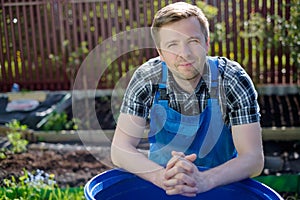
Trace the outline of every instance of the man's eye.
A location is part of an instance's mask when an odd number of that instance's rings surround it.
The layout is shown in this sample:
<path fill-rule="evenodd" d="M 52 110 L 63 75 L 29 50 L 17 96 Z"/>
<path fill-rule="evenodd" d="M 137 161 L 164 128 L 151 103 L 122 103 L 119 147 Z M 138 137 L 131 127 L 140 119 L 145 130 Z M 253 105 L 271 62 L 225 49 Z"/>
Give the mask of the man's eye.
<path fill-rule="evenodd" d="M 200 41 L 195 39 L 194 40 L 190 40 L 190 43 L 200 43 Z"/>
<path fill-rule="evenodd" d="M 168 48 L 172 47 L 176 45 L 176 43 L 171 43 L 167 45 Z"/>

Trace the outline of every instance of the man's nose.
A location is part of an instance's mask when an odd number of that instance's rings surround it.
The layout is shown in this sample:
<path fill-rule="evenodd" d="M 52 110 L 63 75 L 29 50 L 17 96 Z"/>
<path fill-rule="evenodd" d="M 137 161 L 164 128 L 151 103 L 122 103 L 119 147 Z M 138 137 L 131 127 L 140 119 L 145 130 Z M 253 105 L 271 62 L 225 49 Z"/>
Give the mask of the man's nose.
<path fill-rule="evenodd" d="M 178 55 L 184 58 L 189 57 L 191 54 L 191 48 L 186 44 L 182 44 L 184 45 L 180 45 L 180 49 L 179 50 Z"/>

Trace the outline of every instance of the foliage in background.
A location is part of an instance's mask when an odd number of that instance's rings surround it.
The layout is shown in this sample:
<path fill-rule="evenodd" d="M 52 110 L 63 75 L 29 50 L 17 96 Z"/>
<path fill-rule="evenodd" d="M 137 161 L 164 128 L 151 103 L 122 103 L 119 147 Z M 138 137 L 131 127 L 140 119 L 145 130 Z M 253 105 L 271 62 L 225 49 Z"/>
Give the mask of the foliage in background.
<path fill-rule="evenodd" d="M 6 156 L 5 157 L 5 152 L 10 151 L 8 152 L 17 153 L 21 153 L 27 151 L 27 146 L 28 142 L 26 139 L 22 139 L 22 131 L 26 131 L 27 130 L 27 126 L 25 125 L 21 125 L 19 121 L 15 120 L 14 120 L 9 123 L 6 124 L 6 125 L 9 129 L 7 133 L 7 137 L 9 142 L 10 142 L 11 146 L 7 148 L 4 148 L 0 149 L 0 159 L 4 159 Z"/>
<path fill-rule="evenodd" d="M 208 4 L 202 1 L 197 1 L 196 3 L 198 7 L 202 9 L 203 12 L 208 19 L 213 19 L 218 13 L 218 8 L 214 6 Z"/>
<path fill-rule="evenodd" d="M 49 115 L 49 116 L 46 123 L 41 127 L 42 130 L 47 131 L 52 131 L 71 130 L 77 130 L 78 128 L 78 124 L 80 123 L 78 119 L 73 118 L 70 120 L 68 119 L 68 115 L 64 112 L 60 113 L 56 112 L 54 112 Z"/>
<path fill-rule="evenodd" d="M 63 43 L 64 53 L 62 53 L 59 55 L 50 54 L 49 57 L 51 60 L 55 62 L 61 66 L 64 66 L 66 63 L 66 73 L 71 83 L 71 86 L 73 83 L 75 78 L 76 72 L 78 68 L 82 62 L 84 58 L 89 52 L 88 48 L 87 47 L 87 43 L 86 41 L 82 41 L 77 49 L 73 51 L 70 50 L 70 42 L 69 40 L 65 40 Z M 64 61 L 64 58 L 66 58 L 66 61 Z"/>
<path fill-rule="evenodd" d="M 0 189 L 0 194 L 1 200 L 19 199 L 22 200 L 28 199 L 33 200 L 47 199 L 50 200 L 83 200 L 84 198 L 83 189 L 81 188 L 71 191 L 71 188 L 62 189 L 58 188 L 56 183 L 54 174 L 49 174 L 41 170 L 37 170 L 32 172 L 28 172 L 28 171 L 24 169 L 24 175 L 17 179 L 13 176 L 9 179 L 5 179 L 3 180 L 5 187 Z"/>
<path fill-rule="evenodd" d="M 253 13 L 250 15 L 250 19 L 244 22 L 245 31 L 240 32 L 241 37 L 246 38 L 257 38 L 261 42 L 266 41 L 267 46 L 262 45 L 258 46 L 259 50 L 262 51 L 268 48 L 274 47 L 277 48 L 283 47 L 283 50 L 291 55 L 292 60 L 293 64 L 294 64 L 300 68 L 300 36 L 299 32 L 300 26 L 300 0 L 293 0 L 288 4 L 283 4 L 282 11 L 286 6 L 290 7 L 290 19 L 288 20 L 278 15 L 268 15 L 267 17 L 263 17 L 260 13 Z"/>
<path fill-rule="evenodd" d="M 213 19 L 217 16 L 218 12 L 219 11 L 217 7 L 210 5 L 202 1 L 197 1 L 196 4 L 199 8 L 201 8 L 203 12 L 208 19 L 208 20 L 212 20 Z M 210 32 L 210 41 L 220 41 L 226 38 L 225 32 L 224 31 L 224 27 L 225 27 L 224 23 L 220 22 L 221 23 L 215 23 L 213 24 L 214 28 L 214 31 L 212 32 Z"/>
<path fill-rule="evenodd" d="M 266 31 L 267 24 L 266 19 L 260 14 L 262 13 L 251 13 L 250 18 L 250 19 L 245 21 L 244 24 L 244 28 L 245 30 L 240 32 L 240 36 L 244 38 L 257 38 L 261 40 L 267 38 L 267 29 Z"/>
<path fill-rule="evenodd" d="M 285 19 L 277 15 L 271 17 L 275 19 L 275 24 L 273 29 L 274 31 L 274 35 L 273 39 L 276 44 L 279 43 L 288 50 L 290 54 L 294 64 L 300 68 L 300 32 L 299 34 L 300 26 L 300 0 L 292 0 L 289 5 L 283 5 L 285 6 L 289 6 L 290 8 L 290 18 L 289 20 L 285 20 Z"/>

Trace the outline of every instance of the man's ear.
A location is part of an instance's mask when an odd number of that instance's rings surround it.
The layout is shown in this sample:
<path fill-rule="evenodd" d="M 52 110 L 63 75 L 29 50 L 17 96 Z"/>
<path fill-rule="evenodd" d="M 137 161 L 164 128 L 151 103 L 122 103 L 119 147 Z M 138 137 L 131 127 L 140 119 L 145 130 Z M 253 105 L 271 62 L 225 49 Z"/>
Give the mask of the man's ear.
<path fill-rule="evenodd" d="M 158 53 L 160 57 L 161 61 L 164 61 L 164 56 L 163 56 L 160 48 L 156 47 Z"/>
<path fill-rule="evenodd" d="M 206 53 L 208 53 L 210 46 L 210 37 L 207 38 L 206 49 Z"/>

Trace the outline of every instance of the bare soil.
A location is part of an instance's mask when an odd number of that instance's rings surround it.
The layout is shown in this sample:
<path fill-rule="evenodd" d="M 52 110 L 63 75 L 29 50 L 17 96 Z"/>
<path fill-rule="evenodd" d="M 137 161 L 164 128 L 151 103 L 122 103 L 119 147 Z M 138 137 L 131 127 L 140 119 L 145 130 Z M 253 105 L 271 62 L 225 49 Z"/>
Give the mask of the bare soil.
<path fill-rule="evenodd" d="M 23 168 L 30 172 L 35 171 L 39 169 L 49 174 L 54 174 L 56 182 L 59 187 L 77 187 L 84 186 L 87 182 L 89 180 L 96 175 L 104 171 L 111 169 L 111 167 L 95 158 L 91 153 L 91 152 L 83 148 L 71 148 L 67 149 L 63 148 L 52 148 L 44 149 L 35 147 L 30 149 L 26 152 L 17 154 L 8 154 L 6 159 L 0 159 L 0 186 L 3 185 L 3 179 L 8 178 L 10 180 L 11 176 L 18 177 L 22 176 L 24 173 Z"/>

